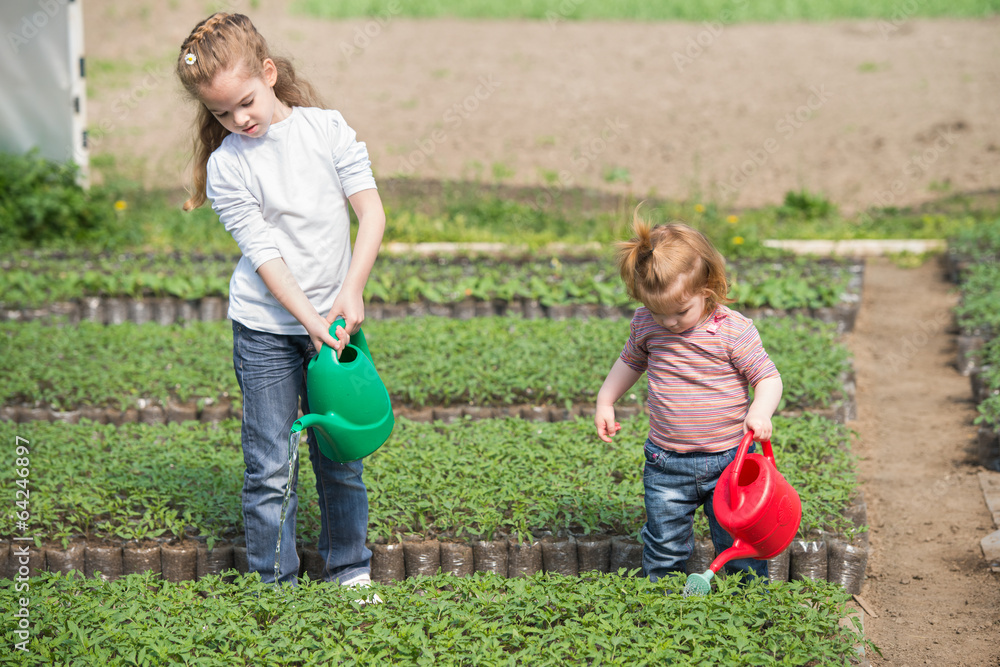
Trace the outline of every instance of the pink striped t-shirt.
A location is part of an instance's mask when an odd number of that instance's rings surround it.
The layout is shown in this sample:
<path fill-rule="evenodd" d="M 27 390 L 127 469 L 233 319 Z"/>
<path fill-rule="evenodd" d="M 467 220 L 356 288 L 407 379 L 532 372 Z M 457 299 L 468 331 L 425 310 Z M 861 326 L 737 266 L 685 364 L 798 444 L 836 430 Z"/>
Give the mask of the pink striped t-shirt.
<path fill-rule="evenodd" d="M 703 322 L 683 333 L 674 333 L 656 323 L 646 307 L 638 307 L 631 322 L 631 332 L 620 358 L 633 370 L 647 373 L 651 441 L 659 447 L 678 452 L 720 452 L 737 446 L 742 436 L 742 424 L 749 407 L 749 386 L 755 386 L 761 379 L 780 375 L 763 347 L 758 331 L 751 320 L 720 304 Z"/>

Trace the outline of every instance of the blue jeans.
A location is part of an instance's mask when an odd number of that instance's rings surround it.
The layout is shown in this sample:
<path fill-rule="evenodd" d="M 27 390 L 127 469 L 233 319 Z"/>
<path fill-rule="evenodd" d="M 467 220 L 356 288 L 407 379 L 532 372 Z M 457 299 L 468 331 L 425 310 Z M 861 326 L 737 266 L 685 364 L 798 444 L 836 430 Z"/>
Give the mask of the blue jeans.
<path fill-rule="evenodd" d="M 645 462 L 643 478 L 647 521 L 642 530 L 643 545 L 643 569 L 653 582 L 673 572 L 683 572 L 694 547 L 693 521 L 696 509 L 702 505 L 709 522 L 712 540 L 717 554 L 733 545 L 733 539 L 717 521 L 712 506 L 715 487 L 722 472 L 735 458 L 737 448 L 720 453 L 678 453 L 661 449 L 647 439 L 644 446 Z M 767 561 L 753 559 L 736 559 L 724 565 L 727 572 L 743 571 L 767 579 Z"/>
<path fill-rule="evenodd" d="M 263 582 L 273 582 L 275 557 L 281 509 L 289 472 L 288 448 L 291 425 L 297 419 L 300 397 L 303 411 L 308 413 L 305 379 L 307 361 L 316 354 L 308 335 L 279 335 L 253 330 L 233 321 L 234 344 L 233 353 L 234 370 L 243 396 L 242 444 L 245 466 L 242 502 L 249 570 L 260 573 Z M 367 492 L 362 477 L 362 461 L 343 464 L 332 461 L 319 452 L 315 436 L 310 430 L 308 437 L 309 454 L 315 476 L 321 514 L 321 528 L 318 550 L 324 564 L 323 579 L 345 581 L 370 572 L 371 551 L 366 547 L 368 512 Z M 299 571 L 295 534 L 297 493 L 292 490 L 282 534 L 279 582 L 295 582 Z"/>

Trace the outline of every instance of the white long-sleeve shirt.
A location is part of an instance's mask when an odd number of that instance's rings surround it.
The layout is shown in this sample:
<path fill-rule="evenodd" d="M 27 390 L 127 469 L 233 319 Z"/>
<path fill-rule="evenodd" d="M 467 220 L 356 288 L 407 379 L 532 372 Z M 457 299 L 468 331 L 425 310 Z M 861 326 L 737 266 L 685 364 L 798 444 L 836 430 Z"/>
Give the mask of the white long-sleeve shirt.
<path fill-rule="evenodd" d="M 242 253 L 230 281 L 229 317 L 252 329 L 280 334 L 306 334 L 305 329 L 273 296 L 255 270 L 266 261 L 281 257 L 314 307 L 325 317 L 345 280 L 351 257 L 349 195 L 376 187 L 367 150 L 338 111 L 293 106 L 291 116 L 270 126 L 266 134 L 258 139 L 230 133 L 207 163 L 207 195 L 228 232 L 233 236 Z"/>

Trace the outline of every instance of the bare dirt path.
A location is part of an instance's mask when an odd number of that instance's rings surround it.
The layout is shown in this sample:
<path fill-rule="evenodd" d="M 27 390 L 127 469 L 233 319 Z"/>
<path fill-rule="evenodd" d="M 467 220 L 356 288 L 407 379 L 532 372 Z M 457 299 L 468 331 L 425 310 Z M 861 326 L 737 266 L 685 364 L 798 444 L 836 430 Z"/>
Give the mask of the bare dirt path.
<path fill-rule="evenodd" d="M 972 455 L 974 410 L 968 381 L 954 369 L 955 346 L 950 313 L 956 298 L 937 261 L 915 269 L 900 269 L 883 258 L 868 262 L 861 312 L 849 343 L 855 357 L 859 419 L 853 426 L 859 434 L 859 474 L 867 501 L 871 546 L 867 579 L 861 595 L 879 616 L 865 618 L 866 635 L 880 647 L 884 657 L 873 656 L 872 665 L 1000 665 L 1000 582 L 986 567 L 978 541 L 994 529 L 975 473 L 980 469 Z"/>
<path fill-rule="evenodd" d="M 949 194 L 1000 189 L 1000 20 L 926 20 L 902 15 L 898 21 L 762 24 L 535 21 L 415 20 L 392 15 L 339 21 L 317 20 L 291 13 L 291 0 L 214 2 L 249 14 L 278 53 L 287 54 L 367 142 L 378 178 L 473 179 L 517 185 L 577 186 L 742 208 L 780 203 L 788 190 L 820 191 L 846 211 L 894 205 L 914 205 Z M 180 187 L 190 147 L 192 108 L 184 99 L 172 71 L 180 44 L 213 3 L 194 0 L 148 3 L 88 0 L 84 4 L 92 153 L 114 155 L 120 166 L 155 187 Z"/>

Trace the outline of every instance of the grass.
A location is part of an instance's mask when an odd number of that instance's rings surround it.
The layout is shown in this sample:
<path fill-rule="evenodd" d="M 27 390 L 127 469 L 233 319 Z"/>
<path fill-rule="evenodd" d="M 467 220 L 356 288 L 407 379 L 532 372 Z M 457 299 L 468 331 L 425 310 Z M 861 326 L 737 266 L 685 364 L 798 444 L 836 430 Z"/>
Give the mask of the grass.
<path fill-rule="evenodd" d="M 596 244 L 607 246 L 627 236 L 634 210 L 641 201 L 643 215 L 655 222 L 679 220 L 700 228 L 714 240 L 727 258 L 768 255 L 759 242 L 768 238 L 833 239 L 912 238 L 951 238 L 975 228 L 979 223 L 1000 219 L 1000 206 L 994 201 L 979 203 L 959 194 L 942 200 L 938 205 L 912 209 L 873 209 L 857 215 L 846 214 L 817 194 L 790 193 L 783 204 L 744 210 L 731 209 L 712 202 L 668 201 L 574 189 L 506 186 L 498 183 L 445 182 L 381 179 L 380 190 L 387 214 L 385 242 L 458 242 L 515 243 L 535 250 L 552 243 L 573 245 Z M 183 193 L 145 190 L 126 181 L 116 181 L 98 191 L 110 207 L 121 201 L 117 215 L 128 233 L 112 239 L 113 250 L 183 252 L 225 255 L 238 254 L 238 248 L 208 204 L 188 214 L 180 210 Z"/>
<path fill-rule="evenodd" d="M 516 186 L 503 183 L 509 168 L 499 163 L 492 165 L 493 180 L 429 181 L 411 178 L 379 178 L 379 190 L 387 212 L 386 243 L 458 242 L 515 243 L 534 252 L 549 244 L 610 246 L 628 235 L 634 210 L 641 204 L 643 215 L 655 223 L 679 220 L 703 230 L 728 258 L 774 256 L 759 243 L 766 239 L 799 239 L 954 238 L 975 229 L 979 224 L 1000 219 L 1000 200 L 994 195 L 952 194 L 916 209 L 876 208 L 848 215 L 821 193 L 787 192 L 783 203 L 755 209 L 735 209 L 715 201 L 678 201 L 576 188 L 564 188 L 554 185 Z M 87 197 L 112 215 L 107 232 L 87 239 L 44 241 L 43 247 L 63 250 L 127 252 L 131 253 L 174 252 L 224 256 L 239 255 L 238 248 L 208 204 L 190 213 L 181 210 L 185 192 L 143 189 L 111 155 L 94 155 L 90 166 L 101 174 L 101 185 L 91 188 Z M 16 251 L 26 247 L 26 242 L 5 237 L 0 238 L 0 251 Z M 629 179 L 628 170 L 618 166 L 605 173 L 610 183 Z"/>
<path fill-rule="evenodd" d="M 820 21 L 851 18 L 880 18 L 903 21 L 916 17 L 981 17 L 995 15 L 1000 9 L 998 0 L 924 0 L 920 2 L 841 0 L 822 2 L 818 0 L 769 0 L 750 3 L 745 0 L 707 0 L 695 3 L 678 0 L 619 0 L 615 2 L 585 2 L 581 0 L 517 0 L 501 3 L 484 0 L 423 0 L 411 2 L 396 0 L 345 0 L 338 2 L 327 0 L 296 0 L 293 11 L 326 18 L 341 18 L 367 16 L 386 21 L 399 16 L 429 18 L 446 16 L 453 17 L 489 19 L 528 19 L 545 20 L 554 25 L 567 20 L 708 21 L 737 22 Z"/>

